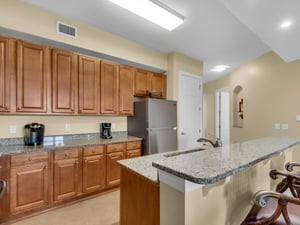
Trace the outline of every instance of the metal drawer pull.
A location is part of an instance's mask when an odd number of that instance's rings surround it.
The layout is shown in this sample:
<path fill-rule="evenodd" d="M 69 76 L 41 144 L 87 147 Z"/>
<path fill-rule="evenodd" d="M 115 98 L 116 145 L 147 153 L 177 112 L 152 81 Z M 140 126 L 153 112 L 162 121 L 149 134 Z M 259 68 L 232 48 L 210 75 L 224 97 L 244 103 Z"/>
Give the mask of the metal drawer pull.
<path fill-rule="evenodd" d="M 4 180 L 0 180 L 1 188 L 0 193 L 0 197 L 1 199 L 4 194 L 6 189 L 6 182 Z"/>

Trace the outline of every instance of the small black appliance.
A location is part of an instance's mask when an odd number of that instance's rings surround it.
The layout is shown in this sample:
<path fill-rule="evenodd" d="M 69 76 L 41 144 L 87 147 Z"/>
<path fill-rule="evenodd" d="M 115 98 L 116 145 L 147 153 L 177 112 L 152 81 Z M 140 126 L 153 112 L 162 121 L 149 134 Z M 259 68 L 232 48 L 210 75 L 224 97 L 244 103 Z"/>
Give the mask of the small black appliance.
<path fill-rule="evenodd" d="M 44 136 L 44 130 L 45 126 L 42 124 L 36 123 L 32 123 L 30 124 L 26 124 L 24 127 L 24 144 L 27 146 L 34 146 L 43 144 Z"/>
<path fill-rule="evenodd" d="M 100 126 L 100 134 L 101 138 L 107 139 L 111 139 L 112 138 L 111 133 L 111 123 L 101 123 Z"/>

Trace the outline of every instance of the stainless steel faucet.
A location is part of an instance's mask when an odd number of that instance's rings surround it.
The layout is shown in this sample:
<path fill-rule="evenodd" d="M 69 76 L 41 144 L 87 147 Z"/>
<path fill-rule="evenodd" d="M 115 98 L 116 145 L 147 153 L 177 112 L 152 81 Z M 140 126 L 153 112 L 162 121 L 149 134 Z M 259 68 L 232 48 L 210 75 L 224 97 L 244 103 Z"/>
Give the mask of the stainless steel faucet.
<path fill-rule="evenodd" d="M 212 141 L 206 138 L 200 138 L 196 141 L 199 142 L 208 142 L 214 147 L 222 147 L 222 142 L 220 138 L 217 138 L 215 143 Z"/>

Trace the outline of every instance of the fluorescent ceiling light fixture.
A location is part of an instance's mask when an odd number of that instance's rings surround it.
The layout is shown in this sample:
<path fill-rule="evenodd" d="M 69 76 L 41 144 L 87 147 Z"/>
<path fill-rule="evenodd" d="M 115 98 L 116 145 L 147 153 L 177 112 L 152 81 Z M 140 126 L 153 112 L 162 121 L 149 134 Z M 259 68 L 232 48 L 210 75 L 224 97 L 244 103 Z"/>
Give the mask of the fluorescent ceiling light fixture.
<path fill-rule="evenodd" d="M 280 24 L 280 28 L 284 29 L 290 27 L 292 25 L 292 21 L 288 20 L 285 21 Z"/>
<path fill-rule="evenodd" d="M 147 0 L 108 0 L 115 4 L 141 17 L 168 30 L 170 31 L 174 29 L 183 23 L 183 17 L 171 9 L 161 3 L 157 1 Z"/>
<path fill-rule="evenodd" d="M 227 65 L 216 65 L 218 66 L 214 66 L 210 71 L 215 72 L 222 72 L 231 67 Z"/>

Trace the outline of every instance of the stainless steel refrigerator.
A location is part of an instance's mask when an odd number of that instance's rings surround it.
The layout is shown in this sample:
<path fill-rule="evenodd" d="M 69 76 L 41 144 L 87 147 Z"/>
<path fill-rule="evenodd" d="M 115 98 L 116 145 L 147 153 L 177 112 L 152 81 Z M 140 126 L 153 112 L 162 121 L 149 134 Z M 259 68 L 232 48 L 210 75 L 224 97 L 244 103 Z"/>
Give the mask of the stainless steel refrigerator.
<path fill-rule="evenodd" d="M 147 155 L 175 150 L 177 150 L 177 105 L 176 101 L 165 100 L 159 99 L 147 98 L 134 102 L 134 116 L 128 117 L 127 118 L 128 134 L 134 136 L 143 138 L 143 155 Z"/>

